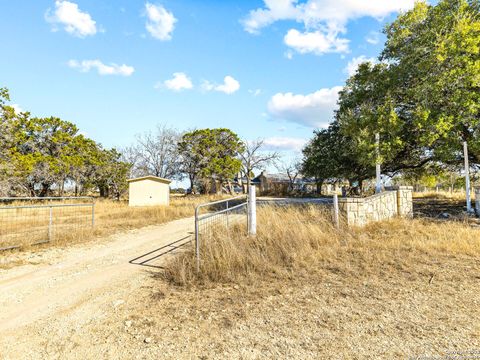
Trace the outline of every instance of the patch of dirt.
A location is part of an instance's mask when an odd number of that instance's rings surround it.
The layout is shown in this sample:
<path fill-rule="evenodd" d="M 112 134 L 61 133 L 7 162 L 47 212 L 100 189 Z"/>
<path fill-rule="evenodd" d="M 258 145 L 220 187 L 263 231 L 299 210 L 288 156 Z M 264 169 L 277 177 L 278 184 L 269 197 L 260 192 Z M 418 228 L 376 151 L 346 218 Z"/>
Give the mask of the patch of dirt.
<path fill-rule="evenodd" d="M 413 202 L 414 208 L 414 217 L 419 218 L 425 218 L 442 221 L 456 221 L 467 222 L 476 225 L 480 225 L 480 219 L 475 217 L 474 215 L 467 215 L 465 201 L 455 199 L 426 197 L 424 198 L 414 198 Z"/>
<path fill-rule="evenodd" d="M 204 359 L 227 358 L 256 359 L 260 358 L 331 359 L 403 359 L 416 356 L 437 356 L 480 349 L 480 296 L 477 289 L 480 284 L 480 264 L 477 258 L 464 256 L 408 254 L 395 258 L 392 252 L 392 260 L 371 271 L 362 271 L 364 259 L 355 259 L 338 264 L 320 263 L 310 271 L 292 271 L 290 279 L 277 279 L 274 275 L 245 284 L 232 284 L 186 289 L 172 287 L 157 277 L 161 269 L 144 270 L 115 280 L 100 291 L 72 295 L 76 300 L 48 316 L 1 332 L 0 347 L 4 358 L 55 359 L 140 359 Z M 59 294 L 54 291 L 52 298 Z"/>
<path fill-rule="evenodd" d="M 45 250 L 39 253 L 27 252 L 8 254 L 4 259 L 4 264 L 13 264 L 24 261 L 27 265 L 0 270 L 0 354 L 2 359 L 35 359 L 56 358 L 63 354 L 62 358 L 74 356 L 66 351 L 77 343 L 67 341 L 76 335 L 90 339 L 95 332 L 80 332 L 86 325 L 107 319 L 123 306 L 128 295 L 142 292 L 142 285 L 149 276 L 150 269 L 158 269 L 164 260 L 175 250 L 179 250 L 191 244 L 191 230 L 193 226 L 193 219 L 189 218 L 112 236 L 108 240 L 69 247 L 65 249 L 55 248 Z M 56 340 L 69 342 L 64 346 L 57 347 Z"/>

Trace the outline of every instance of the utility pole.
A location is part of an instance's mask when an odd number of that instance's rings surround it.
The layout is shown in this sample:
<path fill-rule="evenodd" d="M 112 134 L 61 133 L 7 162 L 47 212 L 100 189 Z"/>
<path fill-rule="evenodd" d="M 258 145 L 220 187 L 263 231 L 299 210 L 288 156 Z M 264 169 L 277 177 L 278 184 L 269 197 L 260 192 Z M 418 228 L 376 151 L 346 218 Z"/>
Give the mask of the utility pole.
<path fill-rule="evenodd" d="M 467 211 L 468 213 L 472 212 L 471 200 L 470 187 L 470 181 L 469 166 L 468 149 L 468 145 L 466 141 L 465 140 L 463 144 L 464 152 L 465 172 L 466 195 L 466 199 Z"/>
<path fill-rule="evenodd" d="M 382 189 L 381 178 L 381 174 L 380 153 L 380 134 L 376 132 L 375 136 L 376 152 L 376 180 L 375 193 L 380 193 Z"/>

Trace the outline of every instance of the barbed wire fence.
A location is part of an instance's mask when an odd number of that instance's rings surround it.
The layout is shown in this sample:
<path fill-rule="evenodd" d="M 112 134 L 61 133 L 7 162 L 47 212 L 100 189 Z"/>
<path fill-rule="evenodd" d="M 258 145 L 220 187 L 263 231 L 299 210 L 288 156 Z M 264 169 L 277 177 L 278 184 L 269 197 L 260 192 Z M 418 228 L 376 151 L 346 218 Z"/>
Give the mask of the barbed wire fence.
<path fill-rule="evenodd" d="M 0 250 L 6 250 L 45 243 L 72 236 L 83 230 L 93 229 L 95 225 L 95 203 L 93 197 L 59 197 L 29 198 L 0 198 Z"/>

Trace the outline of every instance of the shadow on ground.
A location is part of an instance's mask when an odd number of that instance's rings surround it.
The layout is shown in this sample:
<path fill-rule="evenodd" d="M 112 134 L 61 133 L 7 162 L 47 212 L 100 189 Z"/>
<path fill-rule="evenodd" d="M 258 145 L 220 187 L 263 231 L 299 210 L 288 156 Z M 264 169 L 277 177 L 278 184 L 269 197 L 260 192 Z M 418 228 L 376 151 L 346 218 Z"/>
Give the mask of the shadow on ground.
<path fill-rule="evenodd" d="M 169 254 L 174 252 L 179 249 L 183 248 L 192 241 L 192 234 L 182 238 L 174 241 L 170 243 L 156 249 L 141 255 L 129 261 L 130 264 L 155 268 L 162 269 L 164 268 L 159 264 L 163 257 Z"/>
<path fill-rule="evenodd" d="M 413 202 L 414 210 L 414 218 L 425 218 L 438 221 L 456 221 L 467 222 L 472 225 L 476 226 L 480 225 L 480 219 L 472 215 L 467 215 L 465 201 L 456 199 L 434 198 L 414 198 Z"/>

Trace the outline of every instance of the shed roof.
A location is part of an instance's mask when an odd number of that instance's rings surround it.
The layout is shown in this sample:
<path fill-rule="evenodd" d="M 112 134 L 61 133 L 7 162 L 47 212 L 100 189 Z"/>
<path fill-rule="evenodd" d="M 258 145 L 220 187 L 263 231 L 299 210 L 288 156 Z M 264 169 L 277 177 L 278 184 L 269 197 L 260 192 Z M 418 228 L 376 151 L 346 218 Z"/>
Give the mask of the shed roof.
<path fill-rule="evenodd" d="M 135 182 L 139 181 L 150 180 L 159 182 L 167 184 L 171 184 L 171 180 L 166 179 L 151 175 L 149 175 L 147 176 L 130 179 L 127 180 L 127 182 Z"/>

